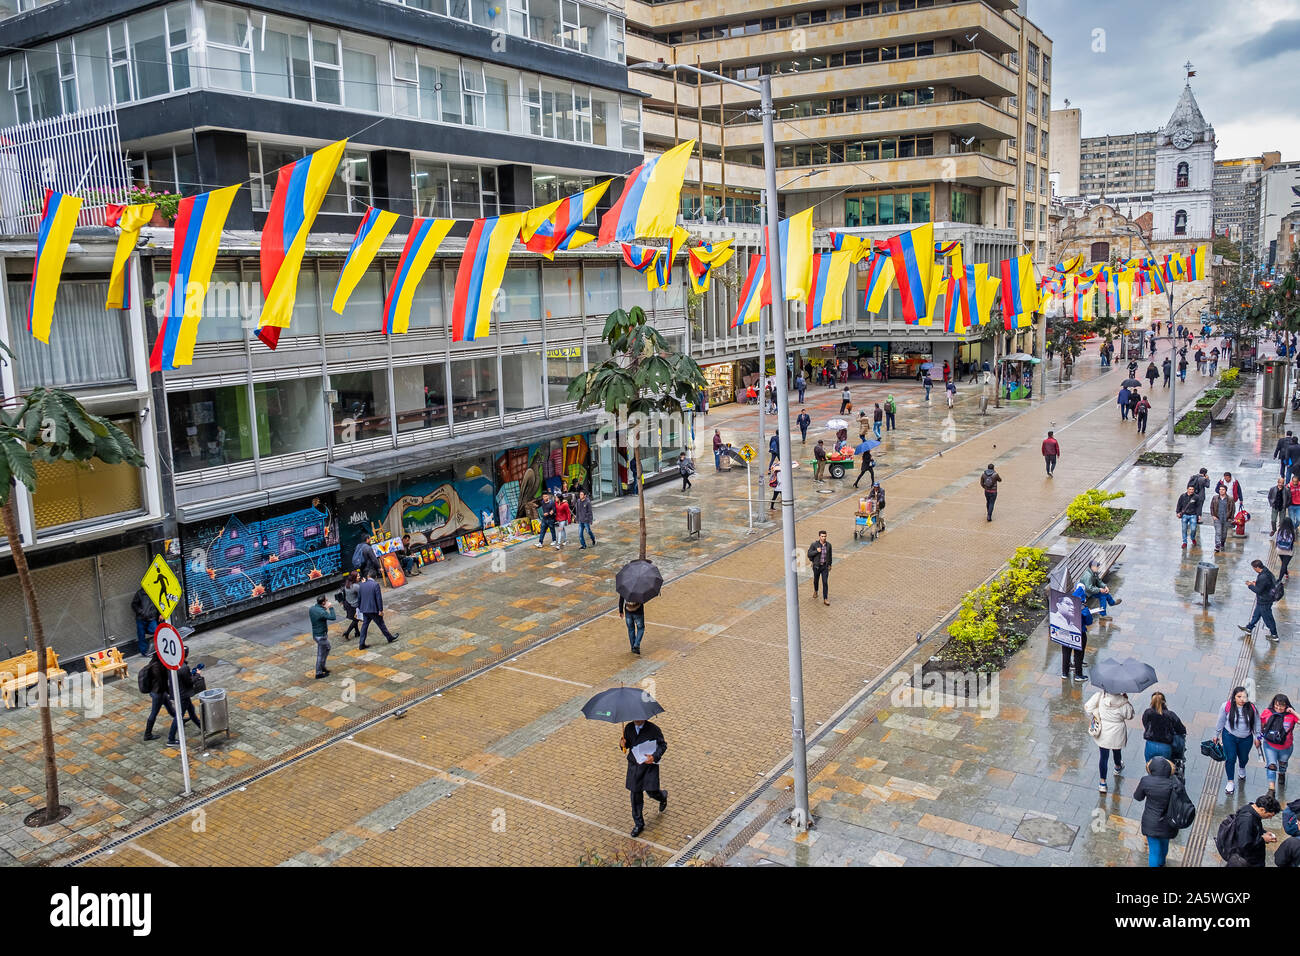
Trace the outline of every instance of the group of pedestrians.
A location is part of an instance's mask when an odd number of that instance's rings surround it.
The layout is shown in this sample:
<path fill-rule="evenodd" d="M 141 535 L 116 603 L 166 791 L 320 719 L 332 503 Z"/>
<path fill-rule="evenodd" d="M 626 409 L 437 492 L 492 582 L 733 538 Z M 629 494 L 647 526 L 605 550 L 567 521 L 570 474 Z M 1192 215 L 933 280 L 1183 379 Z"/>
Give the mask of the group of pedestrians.
<path fill-rule="evenodd" d="M 1131 418 L 1136 424 L 1138 434 L 1145 434 L 1151 405 L 1145 396 L 1141 395 L 1137 386 L 1121 386 L 1117 396 L 1117 402 L 1120 412 L 1121 421 L 1127 421 Z M 1132 369 L 1137 370 L 1135 364 Z"/>

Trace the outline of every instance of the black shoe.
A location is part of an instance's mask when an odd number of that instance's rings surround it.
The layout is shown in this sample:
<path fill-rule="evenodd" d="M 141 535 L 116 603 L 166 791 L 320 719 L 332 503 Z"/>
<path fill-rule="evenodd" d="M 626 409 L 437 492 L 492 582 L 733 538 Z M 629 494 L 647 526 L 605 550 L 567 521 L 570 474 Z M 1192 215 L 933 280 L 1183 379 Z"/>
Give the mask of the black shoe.
<path fill-rule="evenodd" d="M 324 676 L 329 676 L 331 672 L 327 669 L 326 668 L 323 672 Z"/>
<path fill-rule="evenodd" d="M 666 789 L 661 790 L 662 798 L 659 802 L 659 813 L 665 812 L 668 802 Z M 1284 774 L 1279 774 L 1279 782 L 1284 779 Z"/>
<path fill-rule="evenodd" d="M 630 835 L 633 839 L 643 832 L 644 828 L 644 823 L 636 823 L 630 833 Z"/>
<path fill-rule="evenodd" d="M 391 637 L 387 638 L 387 643 L 392 643 L 396 641 L 400 635 L 400 631 L 392 635 Z"/>
<path fill-rule="evenodd" d="M 155 735 L 151 733 L 146 733 L 143 738 L 144 741 L 152 741 L 158 738 Z"/>
<path fill-rule="evenodd" d="M 362 644 L 361 643 L 358 647 L 359 650 L 363 650 L 367 649 L 366 645 Z"/>
<path fill-rule="evenodd" d="M 317 673 L 314 675 L 316 679 L 321 679 L 329 675 L 324 672 L 320 673 Z"/>
<path fill-rule="evenodd" d="M 166 742 L 168 746 L 179 746 L 179 741 L 168 738 Z"/>
<path fill-rule="evenodd" d="M 639 646 L 632 646 L 631 651 L 633 654 L 640 655 Z"/>

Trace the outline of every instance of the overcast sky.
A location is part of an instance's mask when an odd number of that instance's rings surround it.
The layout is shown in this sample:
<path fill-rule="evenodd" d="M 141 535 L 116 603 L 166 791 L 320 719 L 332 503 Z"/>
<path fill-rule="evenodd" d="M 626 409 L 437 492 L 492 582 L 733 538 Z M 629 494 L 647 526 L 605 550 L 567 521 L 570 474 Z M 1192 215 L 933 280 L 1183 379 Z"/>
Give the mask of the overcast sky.
<path fill-rule="evenodd" d="M 1216 159 L 1256 155 L 1271 148 L 1282 152 L 1283 160 L 1300 160 L 1300 0 L 1089 0 L 1085 4 L 1063 0 L 1027 0 L 1027 16 L 1053 40 L 1052 109 L 1063 109 L 1065 100 L 1082 111 L 1082 136 L 1157 130 L 1169 119 L 1184 84 L 1183 64 L 1190 59 L 1197 74 L 1191 81 L 1196 101 L 1217 135 Z"/>

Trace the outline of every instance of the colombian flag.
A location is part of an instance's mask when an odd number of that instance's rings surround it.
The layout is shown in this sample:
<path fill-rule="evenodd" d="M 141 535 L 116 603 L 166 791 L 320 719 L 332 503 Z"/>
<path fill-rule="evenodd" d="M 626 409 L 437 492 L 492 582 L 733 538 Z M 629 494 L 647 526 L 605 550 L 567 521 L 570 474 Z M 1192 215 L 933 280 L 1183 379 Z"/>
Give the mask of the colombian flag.
<path fill-rule="evenodd" d="M 624 261 L 632 268 L 646 277 L 648 290 L 653 290 L 660 287 L 662 277 L 658 267 L 659 262 L 665 253 L 664 249 L 660 247 L 652 247 L 626 243 L 621 243 Z"/>
<path fill-rule="evenodd" d="M 661 250 L 661 255 L 655 260 L 654 267 L 655 282 L 651 285 L 651 289 L 668 286 L 672 280 L 672 272 L 676 257 L 681 247 L 689 237 L 688 231 L 680 226 L 675 226 L 667 250 Z"/>
<path fill-rule="evenodd" d="M 669 238 L 676 223 L 686 166 L 696 141 L 689 140 L 640 165 L 627 177 L 620 197 L 602 218 L 598 233 L 598 245 L 605 245 L 612 241 L 629 242 L 637 238 Z"/>
<path fill-rule="evenodd" d="M 290 327 L 298 284 L 298 277 L 306 246 L 308 234 L 338 167 L 347 141 L 341 140 L 280 169 L 276 187 L 262 234 L 260 251 L 261 285 L 264 298 L 257 335 L 269 348 L 275 349 L 282 330 Z"/>
<path fill-rule="evenodd" d="M 332 310 L 339 314 L 343 313 L 349 298 L 398 219 L 398 214 L 378 209 L 372 206 L 368 208 L 355 235 L 336 285 L 332 301 Z"/>
<path fill-rule="evenodd" d="M 473 341 L 489 333 L 491 308 L 503 278 L 510 250 L 521 228 L 523 213 L 516 213 L 475 220 L 458 269 L 452 311 L 453 341 Z"/>
<path fill-rule="evenodd" d="M 383 332 L 388 335 L 405 333 L 408 328 L 413 296 L 420 282 L 440 244 L 454 224 L 453 220 L 416 217 L 413 222 L 384 303 L 383 320 Z"/>
<path fill-rule="evenodd" d="M 808 301 L 811 283 L 813 249 L 812 242 L 813 231 L 812 216 L 813 209 L 811 207 L 778 223 L 778 237 L 783 265 L 784 295 L 786 300 Z"/>
<path fill-rule="evenodd" d="M 933 224 L 927 224 L 888 239 L 888 248 L 893 262 L 894 274 L 901 293 L 903 317 L 906 324 L 916 324 L 929 315 L 928 308 L 933 269 Z"/>
<path fill-rule="evenodd" d="M 883 306 L 884 299 L 894 279 L 894 265 L 892 257 L 887 251 L 873 250 L 869 261 L 868 280 L 864 296 L 864 309 L 873 314 L 879 314 Z"/>
<path fill-rule="evenodd" d="M 1207 246 L 1201 245 L 1194 248 L 1187 258 L 1187 273 L 1186 277 L 1189 282 L 1207 278 L 1206 266 L 1207 258 Z"/>
<path fill-rule="evenodd" d="M 732 328 L 754 323 L 759 319 L 761 306 L 772 304 L 770 281 L 767 272 L 767 258 L 758 254 L 751 254 L 748 274 L 740 291 L 737 311 L 731 324 Z"/>
<path fill-rule="evenodd" d="M 28 304 L 27 323 L 28 331 L 37 339 L 48 344 L 54 308 L 63 266 L 83 200 L 77 197 L 47 189 L 36 238 L 36 253 Z"/>
<path fill-rule="evenodd" d="M 810 331 L 827 323 L 841 319 L 843 314 L 844 291 L 847 284 L 855 250 L 843 249 L 814 255 L 812 261 L 810 298 L 806 311 L 806 329 Z"/>
<path fill-rule="evenodd" d="M 712 244 L 706 243 L 688 250 L 687 273 L 691 291 L 697 294 L 703 294 L 709 290 L 712 271 L 724 264 L 735 254 L 731 245 L 733 238 Z"/>
<path fill-rule="evenodd" d="M 591 213 L 613 180 L 608 180 L 589 189 L 524 213 L 519 237 L 527 250 L 553 260 L 555 251 L 576 249 L 591 242 L 596 238 L 593 234 L 578 230 L 582 223 Z"/>
<path fill-rule="evenodd" d="M 155 372 L 192 364 L 198 324 L 201 319 L 204 301 L 226 219 L 240 184 L 182 199 L 175 224 L 167 309 L 150 356 L 150 371 Z"/>
<path fill-rule="evenodd" d="M 851 262 L 855 264 L 864 260 L 872 253 L 872 245 L 868 240 L 848 234 L 839 233 L 832 230 L 829 235 L 833 250 L 848 250 L 851 254 Z"/>
<path fill-rule="evenodd" d="M 997 277 L 990 278 L 988 274 L 988 263 L 978 263 L 965 266 L 966 279 L 964 291 L 967 317 L 982 326 L 989 322 L 992 304 L 1001 282 Z"/>
<path fill-rule="evenodd" d="M 1023 322 L 1015 321 L 1038 309 L 1039 304 L 1033 266 L 1030 255 L 1026 254 L 1000 262 L 1003 314 L 1005 328 L 1009 330 L 1023 325 Z"/>
<path fill-rule="evenodd" d="M 111 273 L 105 309 L 129 309 L 131 305 L 130 277 L 126 267 L 130 256 L 137 242 L 141 228 L 149 223 L 156 209 L 156 204 L 122 205 L 108 204 L 105 223 L 109 227 L 117 226 L 120 230 Z"/>
<path fill-rule="evenodd" d="M 1083 266 L 1085 259 L 1084 254 L 1080 253 L 1066 260 L 1060 264 L 1051 266 L 1051 271 L 1063 275 L 1070 275 L 1079 271 Z"/>

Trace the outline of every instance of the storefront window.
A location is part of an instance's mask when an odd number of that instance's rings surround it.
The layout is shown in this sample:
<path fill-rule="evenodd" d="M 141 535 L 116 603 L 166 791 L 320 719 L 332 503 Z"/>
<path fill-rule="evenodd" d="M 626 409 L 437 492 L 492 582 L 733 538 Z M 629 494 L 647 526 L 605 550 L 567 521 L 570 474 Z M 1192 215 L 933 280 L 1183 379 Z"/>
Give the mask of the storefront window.
<path fill-rule="evenodd" d="M 332 409 L 335 444 L 344 444 L 380 437 L 389 433 L 389 414 L 390 408 L 385 370 L 339 373 L 330 373 L 331 388 L 338 392 L 338 400 Z"/>
<path fill-rule="evenodd" d="M 241 310 L 255 316 L 261 300 L 260 284 L 251 275 L 246 286 L 242 284 L 238 269 L 218 269 L 213 271 L 204 302 L 202 318 L 197 327 L 196 343 L 234 342 L 243 340 L 245 334 L 241 324 Z M 166 284 L 170 273 L 170 262 L 155 266 L 155 276 Z M 155 313 L 160 308 L 166 313 L 166 292 L 155 304 Z"/>
<path fill-rule="evenodd" d="M 393 372 L 394 402 L 397 409 L 397 431 L 402 432 L 445 425 L 448 421 L 445 375 L 445 363 L 436 362 L 430 364 L 395 368 Z"/>
<path fill-rule="evenodd" d="M 452 362 L 452 402 L 454 422 L 462 422 L 499 417 L 496 357 L 489 356 L 480 358 L 456 360 Z"/>
<path fill-rule="evenodd" d="M 44 462 L 37 460 L 35 464 L 38 488 L 32 499 L 35 524 L 39 530 L 106 516 L 136 512 L 144 508 L 141 480 L 144 471 L 126 463 L 110 465 L 96 460 L 90 467 L 74 462 L 60 461 Z M 138 444 L 139 438 L 138 420 L 134 416 L 111 420 Z"/>
<path fill-rule="evenodd" d="M 257 417 L 259 453 L 264 456 L 282 455 L 325 447 L 324 403 L 320 377 L 307 378 L 254 384 L 254 399 Z"/>
<path fill-rule="evenodd" d="M 253 440 L 246 385 L 170 393 L 167 398 L 174 470 L 185 472 L 253 459 Z"/>
<path fill-rule="evenodd" d="M 549 407 L 554 407 L 572 402 L 567 393 L 569 383 L 584 371 L 581 344 L 548 349 L 547 357 L 547 385 Z"/>
<path fill-rule="evenodd" d="M 707 391 L 709 404 L 713 406 L 734 402 L 736 398 L 735 392 L 734 363 L 728 362 L 709 366 L 703 366 L 702 370 L 708 385 Z"/>
<path fill-rule="evenodd" d="M 508 415 L 543 408 L 543 396 L 542 351 L 538 350 L 503 355 L 501 360 L 502 370 L 502 391 L 505 413 Z"/>

